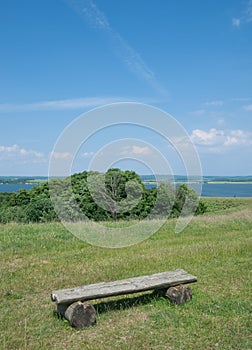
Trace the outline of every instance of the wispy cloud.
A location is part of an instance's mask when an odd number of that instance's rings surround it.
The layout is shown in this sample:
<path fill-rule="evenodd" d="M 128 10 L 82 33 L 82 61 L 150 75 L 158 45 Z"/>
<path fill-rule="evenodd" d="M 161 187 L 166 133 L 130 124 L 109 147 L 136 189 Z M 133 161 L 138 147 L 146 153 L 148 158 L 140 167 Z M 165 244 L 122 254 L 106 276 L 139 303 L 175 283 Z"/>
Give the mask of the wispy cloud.
<path fill-rule="evenodd" d="M 239 129 L 235 130 L 231 130 L 217 129 L 213 128 L 206 131 L 207 130 L 196 129 L 192 131 L 191 138 L 192 142 L 202 150 L 206 152 L 215 153 L 223 153 L 231 149 L 243 146 L 252 146 L 252 133 Z"/>
<path fill-rule="evenodd" d="M 85 16 L 89 23 L 89 25 L 96 29 L 99 29 L 112 30 L 108 21 L 104 13 L 101 11 L 99 9 L 96 5 L 92 0 L 82 0 L 84 1 L 78 0 L 70 0 L 69 2 L 74 9 L 81 14 Z"/>
<path fill-rule="evenodd" d="M 88 24 L 91 28 L 105 32 L 113 43 L 114 47 L 114 53 L 118 55 L 131 72 L 148 83 L 154 89 L 163 96 L 167 97 L 169 94 L 167 90 L 163 87 L 157 79 L 154 73 L 146 63 L 137 51 L 130 46 L 124 39 L 111 25 L 108 20 L 106 16 L 97 6 L 94 1 L 90 0 L 68 0 L 68 2 L 71 6 L 80 16 L 86 20 Z"/>
<path fill-rule="evenodd" d="M 72 156 L 73 155 L 69 152 L 53 152 L 51 153 L 51 157 L 52 159 L 63 160 L 70 159 Z"/>
<path fill-rule="evenodd" d="M 199 109 L 195 110 L 189 113 L 196 116 L 201 116 L 205 114 L 206 112 L 206 110 L 204 109 Z"/>
<path fill-rule="evenodd" d="M 141 100 L 141 99 L 121 97 L 87 97 L 85 98 L 80 98 L 59 100 L 43 101 L 33 103 L 19 104 L 12 103 L 8 104 L 0 104 L 0 113 L 17 112 L 28 111 L 26 112 L 33 111 L 68 110 L 81 109 L 95 107 L 117 102 L 125 102 L 135 100 Z M 146 99 L 142 99 L 143 101 Z"/>
<path fill-rule="evenodd" d="M 243 106 L 243 109 L 247 111 L 252 111 L 252 104 L 248 105 Z"/>
<path fill-rule="evenodd" d="M 214 107 L 218 106 L 222 106 L 224 105 L 224 101 L 222 100 L 212 100 L 214 101 L 209 101 L 205 102 L 205 105 L 208 106 L 216 106 Z"/>
<path fill-rule="evenodd" d="M 220 125 L 220 126 L 225 124 L 225 120 L 223 119 L 219 119 L 218 121 L 217 119 L 217 124 Z"/>
<path fill-rule="evenodd" d="M 232 18 L 232 24 L 233 26 L 239 28 L 243 22 L 244 23 L 252 22 L 252 0 L 248 0 L 246 3 L 246 8 L 243 10 L 241 15 L 237 17 Z"/>
<path fill-rule="evenodd" d="M 218 118 L 218 122 L 217 120 L 218 125 L 223 125 L 225 121 L 224 118 L 231 114 L 228 112 L 228 108 L 237 108 L 237 106 L 242 109 L 247 111 L 251 111 L 252 109 L 252 104 L 243 105 L 246 102 L 250 103 L 251 99 L 252 98 L 246 97 L 237 97 L 235 98 L 220 99 L 212 100 L 210 99 L 207 101 L 198 106 L 199 108 L 194 110 L 189 113 L 192 115 L 197 116 L 201 116 L 213 118 Z"/>
<path fill-rule="evenodd" d="M 250 98 L 246 97 L 241 97 L 237 98 L 232 98 L 231 101 L 236 102 L 245 102 L 250 100 Z"/>
<path fill-rule="evenodd" d="M 150 148 L 146 146 L 142 147 L 138 146 L 132 146 L 132 153 L 135 154 L 148 155 L 152 154 L 152 152 Z"/>
<path fill-rule="evenodd" d="M 4 145 L 0 145 L 0 160 L 8 160 L 25 159 L 29 158 L 32 159 L 43 160 L 44 156 L 44 154 L 31 149 L 26 149 L 16 144 L 15 144 L 8 146 Z"/>
<path fill-rule="evenodd" d="M 127 156 L 133 156 L 138 155 L 145 156 L 150 155 L 153 153 L 150 147 L 146 146 L 131 145 L 131 146 L 122 147 L 124 148 L 120 151 L 120 155 Z"/>
<path fill-rule="evenodd" d="M 232 18 L 232 25 L 236 27 L 239 27 L 241 22 L 241 19 L 239 18 Z"/>
<path fill-rule="evenodd" d="M 83 152 L 81 156 L 84 158 L 88 158 L 94 156 L 95 154 L 96 153 L 92 151 L 90 152 Z"/>

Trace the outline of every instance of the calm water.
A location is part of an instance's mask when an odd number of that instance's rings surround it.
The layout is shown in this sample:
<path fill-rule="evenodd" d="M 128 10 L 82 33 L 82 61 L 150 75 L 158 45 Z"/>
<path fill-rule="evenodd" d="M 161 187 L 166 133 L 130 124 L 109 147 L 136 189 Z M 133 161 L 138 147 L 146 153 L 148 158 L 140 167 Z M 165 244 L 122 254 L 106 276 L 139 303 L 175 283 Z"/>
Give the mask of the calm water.
<path fill-rule="evenodd" d="M 202 184 L 202 188 L 201 195 L 203 197 L 252 197 L 252 184 L 237 184 L 231 183 L 233 184 Z M 196 184 L 189 185 L 196 190 L 199 194 L 200 188 L 200 186 Z M 145 186 L 148 188 L 155 187 L 155 185 L 150 184 Z"/>
<path fill-rule="evenodd" d="M 233 184 L 202 184 L 202 191 L 201 196 L 208 197 L 252 197 L 252 184 L 237 184 L 231 183 Z M 29 190 L 37 184 L 0 184 L 0 192 L 18 192 L 22 188 Z M 191 185 L 198 193 L 198 189 L 199 190 L 197 185 Z M 146 185 L 147 189 L 153 187 L 153 185 Z"/>
<path fill-rule="evenodd" d="M 252 197 L 252 184 L 236 184 L 232 183 L 234 184 L 203 184 L 202 187 L 202 191 L 201 196 L 208 197 Z"/>
<path fill-rule="evenodd" d="M 33 188 L 37 184 L 0 184 L 0 192 L 16 192 L 16 194 L 19 190 L 20 189 L 24 189 L 29 190 Z"/>

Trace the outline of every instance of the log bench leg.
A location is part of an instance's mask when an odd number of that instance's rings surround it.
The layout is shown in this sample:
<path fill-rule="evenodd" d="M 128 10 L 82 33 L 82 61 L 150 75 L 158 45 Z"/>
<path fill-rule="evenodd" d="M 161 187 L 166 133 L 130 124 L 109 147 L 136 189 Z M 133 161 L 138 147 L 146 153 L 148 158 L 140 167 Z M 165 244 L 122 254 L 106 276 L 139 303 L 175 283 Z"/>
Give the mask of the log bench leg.
<path fill-rule="evenodd" d="M 191 300 L 192 300 L 192 293 L 191 289 L 187 286 L 180 284 L 181 285 L 174 286 L 167 289 L 158 289 L 153 291 L 153 295 L 156 297 L 164 297 L 168 298 L 173 305 L 179 305 Z"/>
<path fill-rule="evenodd" d="M 72 327 L 78 328 L 82 328 L 91 326 L 95 324 L 96 322 L 96 311 L 94 307 L 94 306 L 87 302 L 85 302 L 77 301 L 68 306 L 63 304 L 58 304 L 57 307 L 57 311 L 59 315 L 66 318 L 69 322 Z"/>
<path fill-rule="evenodd" d="M 170 287 L 167 291 L 165 295 L 171 302 L 174 305 L 179 305 L 191 300 L 192 300 L 192 292 L 190 288 L 190 287 L 183 285 L 177 285 L 179 286 Z"/>

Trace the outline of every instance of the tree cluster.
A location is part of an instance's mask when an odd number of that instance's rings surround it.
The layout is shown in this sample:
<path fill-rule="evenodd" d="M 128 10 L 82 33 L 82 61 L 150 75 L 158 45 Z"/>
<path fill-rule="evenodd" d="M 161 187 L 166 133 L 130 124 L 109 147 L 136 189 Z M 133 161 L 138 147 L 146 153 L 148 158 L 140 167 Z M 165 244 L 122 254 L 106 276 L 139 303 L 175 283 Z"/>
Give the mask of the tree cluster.
<path fill-rule="evenodd" d="M 105 174 L 85 171 L 63 179 L 54 179 L 40 185 L 36 186 L 30 190 L 21 189 L 18 193 L 0 193 L 0 223 L 17 222 L 23 223 L 36 222 L 46 222 L 62 220 L 71 221 L 76 221 L 87 219 L 96 221 L 115 220 L 125 220 L 149 218 L 165 218 L 176 217 L 193 213 L 199 214 L 205 211 L 203 203 L 199 201 L 197 193 L 191 188 L 185 184 L 175 187 L 168 183 L 161 183 L 155 188 L 147 189 L 137 174 L 133 171 L 122 171 L 119 169 L 109 169 Z"/>

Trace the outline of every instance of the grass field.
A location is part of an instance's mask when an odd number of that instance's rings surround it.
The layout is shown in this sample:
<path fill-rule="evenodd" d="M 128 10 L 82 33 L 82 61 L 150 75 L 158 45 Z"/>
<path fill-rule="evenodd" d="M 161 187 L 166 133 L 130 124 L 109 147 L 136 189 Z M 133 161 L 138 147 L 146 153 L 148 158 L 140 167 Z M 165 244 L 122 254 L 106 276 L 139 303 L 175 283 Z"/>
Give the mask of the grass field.
<path fill-rule="evenodd" d="M 210 211 L 202 216 L 195 217 L 181 234 L 174 234 L 175 220 L 170 220 L 153 236 L 141 243 L 127 248 L 115 249 L 102 248 L 91 246 L 79 240 L 72 235 L 60 224 L 9 224 L 0 226 L 0 268 L 1 274 L 0 297 L 0 349 L 47 349 L 90 349 L 95 350 L 118 349 L 122 350 L 155 349 L 252 349 L 251 295 L 252 227 L 252 199 L 233 199 L 230 205 L 222 206 L 218 200 L 211 199 Z M 194 300 L 183 305 L 174 307 L 165 298 L 156 297 L 149 293 L 94 301 L 98 316 L 96 326 L 82 330 L 76 330 L 70 327 L 67 321 L 57 318 L 54 305 L 50 300 L 50 291 L 57 289 L 172 270 L 180 267 L 198 277 L 198 282 L 191 285 Z"/>

